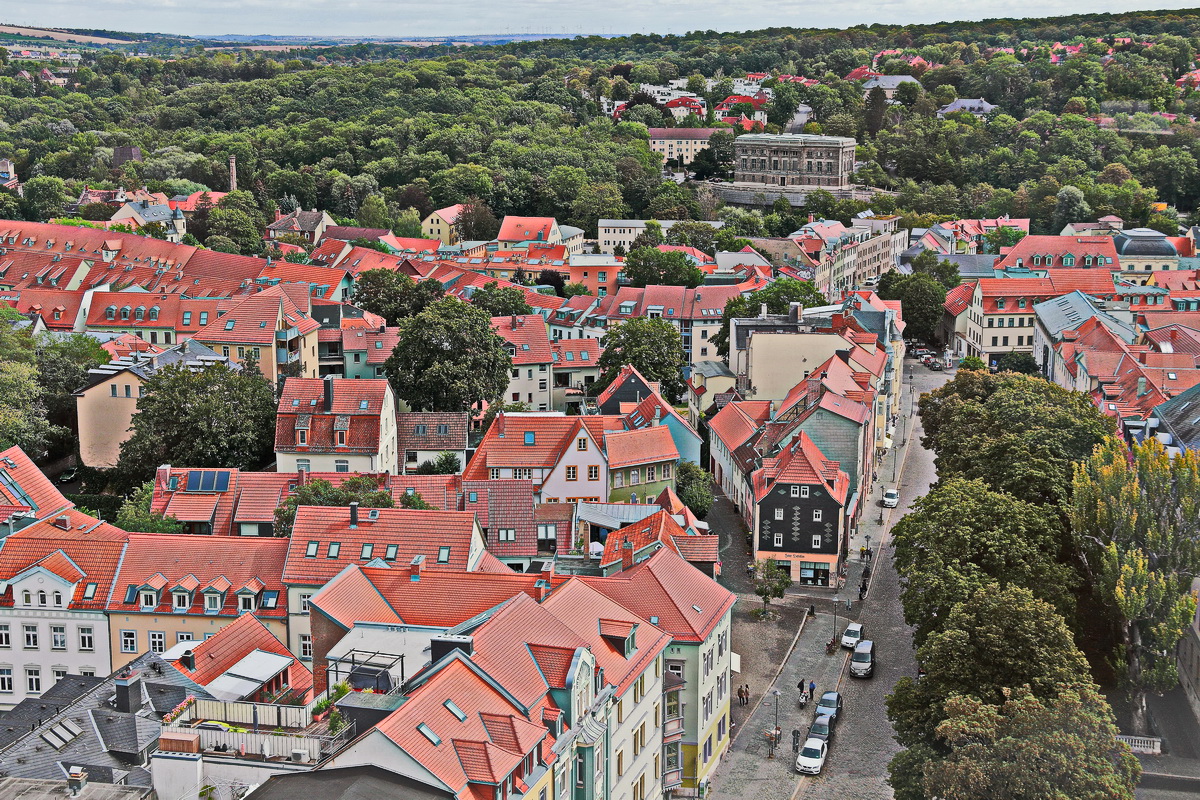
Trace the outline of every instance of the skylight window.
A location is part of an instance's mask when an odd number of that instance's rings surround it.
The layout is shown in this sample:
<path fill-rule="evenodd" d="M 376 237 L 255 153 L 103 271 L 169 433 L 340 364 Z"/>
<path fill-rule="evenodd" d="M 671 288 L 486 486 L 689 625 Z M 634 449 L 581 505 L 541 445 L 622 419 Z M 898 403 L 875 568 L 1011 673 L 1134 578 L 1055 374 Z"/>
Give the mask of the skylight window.
<path fill-rule="evenodd" d="M 368 408 L 369 402 L 368 400 L 361 400 L 359 404 L 359 410 L 365 410 Z"/>
<path fill-rule="evenodd" d="M 441 739 L 424 723 L 417 724 L 417 730 L 434 745 L 440 745 Z"/>
<path fill-rule="evenodd" d="M 448 563 L 450 558 L 450 552 L 451 548 L 448 546 L 443 546 L 439 548 L 437 563 Z"/>
<path fill-rule="evenodd" d="M 524 445 L 534 445 L 536 442 L 536 437 L 535 432 L 531 431 L 525 431 L 524 434 Z"/>
<path fill-rule="evenodd" d="M 235 326 L 236 320 L 227 321 L 225 326 L 225 330 L 233 330 Z"/>
<path fill-rule="evenodd" d="M 466 713 L 451 700 L 447 699 L 443 705 L 460 721 L 466 721 L 467 716 Z"/>

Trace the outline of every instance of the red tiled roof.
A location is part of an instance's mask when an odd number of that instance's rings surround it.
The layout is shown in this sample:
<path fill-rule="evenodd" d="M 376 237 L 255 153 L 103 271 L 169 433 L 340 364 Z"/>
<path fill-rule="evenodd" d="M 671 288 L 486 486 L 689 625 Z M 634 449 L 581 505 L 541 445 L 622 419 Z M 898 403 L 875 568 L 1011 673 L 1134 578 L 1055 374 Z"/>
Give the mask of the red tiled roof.
<path fill-rule="evenodd" d="M 499 242 L 549 241 L 551 232 L 556 226 L 555 218 L 550 217 L 522 217 L 509 215 L 504 218 L 496 238 Z"/>
<path fill-rule="evenodd" d="M 609 467 L 616 468 L 632 465 L 678 460 L 680 456 L 672 438 L 670 430 L 664 425 L 627 431 L 607 432 L 604 437 L 604 446 Z"/>
<path fill-rule="evenodd" d="M 599 340 L 590 338 L 580 338 L 576 339 L 558 339 L 551 344 L 556 370 L 577 366 L 581 367 L 596 366 L 603 349 Z"/>
<path fill-rule="evenodd" d="M 34 524 L 7 537 L 0 551 L 0 579 L 6 580 L 39 564 L 68 581 L 79 580 L 69 606 L 76 609 L 104 610 L 115 574 L 125 549 L 127 533 L 73 509 L 65 512 L 67 531 L 46 521 Z M 0 606 L 12 606 L 15 598 L 7 591 L 0 599 Z M 90 584 L 95 584 L 91 599 L 85 599 Z"/>
<path fill-rule="evenodd" d="M 751 438 L 755 431 L 770 418 L 771 401 L 734 401 L 725 405 L 709 422 L 710 429 L 731 452 Z"/>
<path fill-rule="evenodd" d="M 953 316 L 957 316 L 965 311 L 971 304 L 975 289 L 975 282 L 964 282 L 947 292 L 943 308 Z"/>
<path fill-rule="evenodd" d="M 806 432 L 802 431 L 792 444 L 775 458 L 764 458 L 761 468 L 753 473 L 755 499 L 761 499 L 776 483 L 797 484 L 823 484 L 829 492 L 831 497 L 841 505 L 845 505 L 849 484 L 849 477 L 840 467 L 839 462 L 827 459 Z"/>
<path fill-rule="evenodd" d="M 407 571 L 413 557 L 424 556 L 423 571 L 447 570 L 460 572 L 475 569 L 483 552 L 483 539 L 476 531 L 474 514 L 467 512 L 398 509 L 360 509 L 358 527 L 350 527 L 350 509 L 346 507 L 301 506 L 297 511 L 287 550 L 286 565 L 282 572 L 283 580 L 290 584 L 322 585 L 350 564 L 364 564 L 376 558 L 389 561 L 399 570 Z M 389 545 L 397 545 L 394 559 L 387 559 Z M 313 557 L 307 555 L 312 542 L 318 543 Z M 341 546 L 331 557 L 330 544 L 336 542 Z M 438 560 L 443 548 L 448 548 L 445 561 Z M 364 546 L 371 550 L 364 559 Z"/>
<path fill-rule="evenodd" d="M 293 662 L 288 668 L 288 684 L 295 693 L 305 696 L 312 686 L 312 673 L 268 628 L 251 613 L 245 613 L 219 630 L 216 634 L 195 644 L 192 648 L 195 661 L 195 669 L 191 670 L 180 660 L 173 661 L 172 665 L 190 679 L 204 687 L 224 674 L 245 657 L 256 651 L 262 651 L 292 658 Z"/>
<path fill-rule="evenodd" d="M 537 314 L 491 317 L 491 324 L 496 333 L 512 347 L 513 365 L 547 364 L 553 362 L 553 355 L 550 344 L 549 333 L 543 318 Z"/>
<path fill-rule="evenodd" d="M 212 522 L 219 499 L 218 495 L 176 493 L 169 501 L 165 510 L 164 516 L 170 516 L 182 522 Z"/>
<path fill-rule="evenodd" d="M 288 547 L 288 540 L 268 538 L 198 536 L 170 534 L 131 533 L 127 550 L 114 583 L 117 588 L 107 606 L 109 612 L 130 613 L 143 611 L 136 597 L 132 603 L 124 603 L 128 586 L 140 586 L 157 573 L 165 576 L 165 585 L 169 587 L 190 574 L 205 588 L 217 580 L 228 585 L 219 616 L 235 616 L 239 613 L 237 591 L 259 580 L 266 589 L 279 593 L 274 608 L 259 607 L 256 612 L 259 616 L 285 618 L 287 614 L 286 592 L 282 583 L 282 574 Z M 145 613 L 178 614 L 169 591 L 163 591 L 157 608 Z M 204 598 L 195 594 L 186 614 L 205 615 Z"/>
<path fill-rule="evenodd" d="M 0 478 L 8 478 L 0 481 L 0 504 L 32 508 L 39 520 L 73 506 L 17 445 L 0 452 Z"/>
<path fill-rule="evenodd" d="M 464 480 L 486 480 L 489 476 L 488 467 L 550 467 L 557 463 L 563 451 L 573 440 L 579 431 L 586 426 L 590 435 L 599 442 L 599 434 L 606 429 L 624 429 L 621 417 L 604 416 L 572 417 L 557 413 L 517 413 L 507 414 L 500 412 L 488 430 L 463 474 Z M 532 434 L 532 444 L 526 444 L 526 434 Z"/>
<path fill-rule="evenodd" d="M 719 537 L 715 535 L 691 535 L 673 519 L 671 512 L 665 509 L 655 513 L 644 519 L 614 531 L 606 537 L 601 563 L 601 568 L 623 562 L 622 555 L 626 541 L 631 544 L 631 557 L 634 562 L 644 559 L 647 555 L 644 551 L 652 546 L 663 547 L 674 550 L 689 560 L 718 561 Z M 684 555 L 685 548 L 691 555 Z"/>
<path fill-rule="evenodd" d="M 1005 269 L 1016 266 L 1019 259 L 1024 267 L 1036 269 L 1040 267 L 1064 267 L 1063 257 L 1069 254 L 1075 257 L 1074 268 L 1084 267 L 1084 256 L 1100 257 L 1105 261 L 1096 265 L 1096 269 L 1118 270 L 1119 266 L 1113 236 L 1073 236 L 1029 235 L 1020 240 L 998 261 L 996 266 Z M 1050 256 L 1050 264 L 1043 257 L 1038 265 L 1032 261 L 1035 256 Z"/>
<path fill-rule="evenodd" d="M 676 641 L 700 642 L 705 640 L 733 606 L 736 596 L 687 562 L 684 558 L 667 548 L 663 548 L 630 569 L 606 578 L 581 578 L 589 586 L 640 616 L 658 618 L 657 626 L 670 633 Z M 688 541 L 713 539 L 717 536 L 688 537 Z"/>

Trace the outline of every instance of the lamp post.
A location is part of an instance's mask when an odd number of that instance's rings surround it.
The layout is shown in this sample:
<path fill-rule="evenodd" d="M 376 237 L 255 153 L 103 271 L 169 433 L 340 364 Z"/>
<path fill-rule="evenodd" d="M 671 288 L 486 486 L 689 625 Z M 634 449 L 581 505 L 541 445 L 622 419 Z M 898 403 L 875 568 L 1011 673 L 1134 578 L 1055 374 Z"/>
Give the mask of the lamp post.
<path fill-rule="evenodd" d="M 835 593 L 833 600 L 833 637 L 836 637 L 838 605 L 840 601 L 839 595 Z"/>

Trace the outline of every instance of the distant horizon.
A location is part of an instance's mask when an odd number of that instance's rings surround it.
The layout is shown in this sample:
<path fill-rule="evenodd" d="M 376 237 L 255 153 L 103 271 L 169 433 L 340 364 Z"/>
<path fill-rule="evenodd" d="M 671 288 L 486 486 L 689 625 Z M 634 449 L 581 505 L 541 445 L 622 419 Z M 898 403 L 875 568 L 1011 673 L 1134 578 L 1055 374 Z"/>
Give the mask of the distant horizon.
<path fill-rule="evenodd" d="M 743 0 L 728 0 L 722 3 L 683 0 L 651 6 L 624 0 L 585 10 L 540 0 L 515 0 L 502 6 L 477 0 L 454 0 L 438 5 L 361 0 L 335 3 L 330 0 L 281 0 L 196 0 L 187 4 L 172 0 L 139 9 L 137 29 L 130 30 L 127 0 L 45 0 L 35 7 L 25 6 L 23 20 L 6 21 L 2 24 L 47 28 L 81 28 L 202 38 L 237 36 L 327 38 L 384 38 L 392 40 L 493 36 L 625 36 L 637 34 L 678 35 L 697 30 L 734 32 L 776 27 L 847 28 L 862 24 L 923 24 L 976 21 L 991 18 L 1033 19 L 1060 15 L 1168 11 L 1196 7 L 1196 0 L 1060 0 L 1046 3 L 1029 0 L 980 0 L 960 18 L 921 0 L 895 0 L 887 4 L 854 0 L 834 6 L 800 0 L 782 0 L 770 7 L 770 13 Z M 555 24 L 512 24 L 554 18 Z"/>

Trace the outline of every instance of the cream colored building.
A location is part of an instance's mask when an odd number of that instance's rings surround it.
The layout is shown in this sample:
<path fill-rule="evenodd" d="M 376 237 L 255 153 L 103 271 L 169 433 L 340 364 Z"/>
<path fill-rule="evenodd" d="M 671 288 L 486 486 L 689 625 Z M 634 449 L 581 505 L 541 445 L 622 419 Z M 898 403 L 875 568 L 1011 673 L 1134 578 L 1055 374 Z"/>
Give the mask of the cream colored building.
<path fill-rule="evenodd" d="M 140 353 L 117 359 L 89 371 L 90 384 L 75 394 L 79 429 L 81 462 L 86 466 L 96 468 L 111 468 L 119 461 L 121 443 L 129 438 L 132 419 L 137 409 L 138 400 L 143 394 L 145 381 L 160 368 L 175 364 L 184 364 L 190 369 L 202 369 L 211 365 L 229 366 L 230 359 L 193 340 L 186 341 L 157 354 Z"/>
<path fill-rule="evenodd" d="M 664 160 L 675 159 L 688 166 L 701 150 L 707 149 L 710 136 L 722 129 L 712 128 L 648 128 L 650 150 L 664 155 Z"/>
<path fill-rule="evenodd" d="M 425 238 L 436 239 L 447 245 L 457 244 L 459 240 L 455 225 L 459 214 L 463 207 L 461 203 L 432 211 L 422 222 L 422 233 Z"/>

